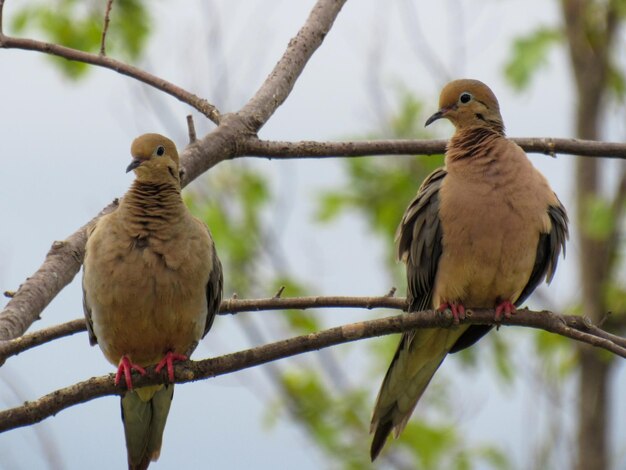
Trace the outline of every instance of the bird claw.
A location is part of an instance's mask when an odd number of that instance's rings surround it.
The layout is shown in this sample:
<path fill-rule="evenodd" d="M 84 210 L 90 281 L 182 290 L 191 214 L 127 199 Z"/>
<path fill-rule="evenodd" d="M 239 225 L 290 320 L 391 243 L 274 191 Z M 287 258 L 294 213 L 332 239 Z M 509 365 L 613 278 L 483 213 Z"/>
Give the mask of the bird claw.
<path fill-rule="evenodd" d="M 167 367 L 168 378 L 170 382 L 174 382 L 174 369 L 173 364 L 177 361 L 185 361 L 189 358 L 186 355 L 175 353 L 171 351 L 168 351 L 161 361 L 156 365 L 155 371 L 158 373 L 165 367 Z"/>
<path fill-rule="evenodd" d="M 501 321 L 503 314 L 505 319 L 511 318 L 509 317 L 516 312 L 516 308 L 514 304 L 507 300 L 501 302 L 496 305 L 495 314 L 494 318 L 496 322 Z"/>
<path fill-rule="evenodd" d="M 464 320 L 466 317 L 466 313 L 465 308 L 463 304 L 459 302 L 443 302 L 437 309 L 437 311 L 442 313 L 449 308 L 453 317 L 453 324 L 458 325 L 460 322 L 460 320 Z"/>
<path fill-rule="evenodd" d="M 131 362 L 128 356 L 124 355 L 120 360 L 116 374 L 114 383 L 117 387 L 119 385 L 122 376 L 124 377 L 128 390 L 133 390 L 132 377 L 131 372 L 133 370 L 137 371 L 141 376 L 146 374 L 145 368 Z"/>

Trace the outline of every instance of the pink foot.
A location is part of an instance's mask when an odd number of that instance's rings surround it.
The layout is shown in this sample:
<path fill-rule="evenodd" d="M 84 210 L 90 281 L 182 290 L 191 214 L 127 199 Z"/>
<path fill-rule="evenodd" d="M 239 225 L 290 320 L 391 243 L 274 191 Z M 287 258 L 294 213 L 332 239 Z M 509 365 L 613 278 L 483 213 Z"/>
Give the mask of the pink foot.
<path fill-rule="evenodd" d="M 174 369 L 173 364 L 177 361 L 184 361 L 189 358 L 185 355 L 175 353 L 171 351 L 168 351 L 161 361 L 157 365 L 155 369 L 157 373 L 161 371 L 164 367 L 167 367 L 168 377 L 170 382 L 174 382 Z"/>
<path fill-rule="evenodd" d="M 115 379 L 115 386 L 119 385 L 122 376 L 124 376 L 127 387 L 131 391 L 133 388 L 132 379 L 131 375 L 131 371 L 134 370 L 140 373 L 140 375 L 145 375 L 146 372 L 145 369 L 138 365 L 131 362 L 128 356 L 124 355 L 120 360 L 116 374 Z"/>
<path fill-rule="evenodd" d="M 507 300 L 501 302 L 496 305 L 495 314 L 495 321 L 500 321 L 502 318 L 503 313 L 505 318 L 510 318 L 510 316 L 516 312 L 516 306 Z"/>
<path fill-rule="evenodd" d="M 459 324 L 461 320 L 466 318 L 465 308 L 463 304 L 459 302 L 443 302 L 437 309 L 438 312 L 443 312 L 449 308 L 453 316 L 454 322 L 455 324 Z"/>

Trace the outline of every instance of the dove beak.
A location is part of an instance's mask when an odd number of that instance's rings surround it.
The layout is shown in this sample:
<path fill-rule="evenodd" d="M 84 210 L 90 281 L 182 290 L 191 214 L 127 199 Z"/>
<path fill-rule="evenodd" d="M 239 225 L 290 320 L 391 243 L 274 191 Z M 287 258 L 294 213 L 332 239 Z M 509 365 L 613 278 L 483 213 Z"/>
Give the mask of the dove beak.
<path fill-rule="evenodd" d="M 127 173 L 135 169 L 142 164 L 143 160 L 136 158 L 134 159 L 133 159 L 126 169 L 126 173 Z"/>

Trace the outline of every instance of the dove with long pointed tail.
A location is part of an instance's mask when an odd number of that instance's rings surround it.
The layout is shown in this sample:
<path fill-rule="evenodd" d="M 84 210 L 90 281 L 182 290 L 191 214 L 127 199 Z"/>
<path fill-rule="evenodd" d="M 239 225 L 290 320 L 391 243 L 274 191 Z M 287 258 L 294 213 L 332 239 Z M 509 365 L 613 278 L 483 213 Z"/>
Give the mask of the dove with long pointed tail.
<path fill-rule="evenodd" d="M 498 102 L 492 91 L 481 81 L 464 79 L 448 83 L 441 92 L 438 111 L 426 121 L 426 125 L 443 118 L 452 122 L 456 130 L 448 144 L 445 156 L 445 167 L 438 169 L 426 178 L 406 210 L 396 233 L 398 258 L 406 264 L 408 311 L 419 311 L 427 309 L 450 310 L 457 324 L 464 316 L 467 308 L 494 308 L 496 319 L 511 315 L 544 279 L 549 283 L 554 276 L 560 252 L 565 253 L 565 244 L 568 237 L 568 220 L 565 209 L 543 175 L 533 166 L 523 150 L 506 136 Z M 381 386 L 374 409 L 370 429 L 374 435 L 371 447 L 372 461 L 378 456 L 391 432 L 397 437 L 402 431 L 433 376 L 447 355 L 472 345 L 490 330 L 490 326 L 461 324 L 451 329 L 420 329 L 404 333 Z"/>
<path fill-rule="evenodd" d="M 178 151 L 170 139 L 157 134 L 144 134 L 133 141 L 131 148 L 132 160 L 126 171 L 134 171 L 136 178 L 116 209 L 98 220 L 89 233 L 85 251 L 83 281 L 83 305 L 91 344 L 98 344 L 107 360 L 117 366 L 116 385 L 124 381 L 127 389 L 121 400 L 129 470 L 146 469 L 160 454 L 164 430 L 173 395 L 174 383 L 137 388 L 133 387 L 132 372 L 145 373 L 145 367 L 156 365 L 156 371 L 166 370 L 170 383 L 174 380 L 174 362 L 187 359 L 198 343 L 210 329 L 221 302 L 223 281 L 222 268 L 210 233 L 206 225 L 191 215 L 181 197 Z"/>

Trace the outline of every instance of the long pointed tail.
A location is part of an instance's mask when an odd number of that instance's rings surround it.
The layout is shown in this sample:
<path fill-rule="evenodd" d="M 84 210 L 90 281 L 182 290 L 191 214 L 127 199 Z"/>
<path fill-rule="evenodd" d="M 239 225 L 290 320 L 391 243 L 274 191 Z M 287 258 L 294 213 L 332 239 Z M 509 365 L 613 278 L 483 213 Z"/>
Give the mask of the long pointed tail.
<path fill-rule="evenodd" d="M 158 459 L 161 447 L 163 434 L 174 391 L 174 384 L 140 388 L 129 392 L 122 397 L 121 405 L 127 449 L 129 470 L 146 470 L 151 462 Z"/>
<path fill-rule="evenodd" d="M 393 430 L 395 438 L 399 435 L 406 425 L 414 409 L 436 371 L 443 361 L 451 347 L 466 328 L 462 327 L 454 330 L 440 329 L 422 329 L 403 334 L 399 345 L 381 386 L 374 409 L 371 423 L 370 432 L 374 434 L 370 454 L 373 462 L 382 449 L 389 435 Z"/>

